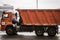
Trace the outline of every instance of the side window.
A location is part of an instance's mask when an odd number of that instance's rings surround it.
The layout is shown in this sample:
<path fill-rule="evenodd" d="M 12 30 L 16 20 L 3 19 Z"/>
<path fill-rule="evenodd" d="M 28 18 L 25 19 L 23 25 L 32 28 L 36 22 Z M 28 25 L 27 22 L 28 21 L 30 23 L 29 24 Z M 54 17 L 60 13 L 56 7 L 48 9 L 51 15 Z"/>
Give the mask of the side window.
<path fill-rule="evenodd" d="M 3 18 L 8 18 L 8 14 L 3 14 Z"/>

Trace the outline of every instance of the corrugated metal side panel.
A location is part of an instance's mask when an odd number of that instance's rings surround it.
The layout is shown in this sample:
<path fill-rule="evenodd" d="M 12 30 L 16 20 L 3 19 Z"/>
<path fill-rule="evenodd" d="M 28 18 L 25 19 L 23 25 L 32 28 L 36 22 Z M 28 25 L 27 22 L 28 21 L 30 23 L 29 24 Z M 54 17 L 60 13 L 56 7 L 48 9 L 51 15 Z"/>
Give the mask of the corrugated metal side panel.
<path fill-rule="evenodd" d="M 60 24 L 60 10 L 56 11 L 53 11 L 53 15 L 55 20 L 57 24 Z"/>
<path fill-rule="evenodd" d="M 24 24 L 30 24 L 34 25 L 39 24 L 39 25 L 48 24 L 60 24 L 60 10 L 19 10 L 20 12 L 20 14 L 22 18 Z"/>

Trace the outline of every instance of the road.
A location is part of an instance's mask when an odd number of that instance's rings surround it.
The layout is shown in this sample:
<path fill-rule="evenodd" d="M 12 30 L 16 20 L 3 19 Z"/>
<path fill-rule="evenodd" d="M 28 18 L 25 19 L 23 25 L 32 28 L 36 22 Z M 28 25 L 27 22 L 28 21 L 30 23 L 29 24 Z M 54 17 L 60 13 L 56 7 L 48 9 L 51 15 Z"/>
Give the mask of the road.
<path fill-rule="evenodd" d="M 60 40 L 60 34 L 55 36 L 56 37 L 50 37 L 46 35 L 45 36 L 37 37 L 33 31 L 32 33 L 26 32 L 22 32 L 17 34 L 19 35 L 9 36 L 5 34 L 7 33 L 3 32 L 0 32 L 0 40 Z"/>

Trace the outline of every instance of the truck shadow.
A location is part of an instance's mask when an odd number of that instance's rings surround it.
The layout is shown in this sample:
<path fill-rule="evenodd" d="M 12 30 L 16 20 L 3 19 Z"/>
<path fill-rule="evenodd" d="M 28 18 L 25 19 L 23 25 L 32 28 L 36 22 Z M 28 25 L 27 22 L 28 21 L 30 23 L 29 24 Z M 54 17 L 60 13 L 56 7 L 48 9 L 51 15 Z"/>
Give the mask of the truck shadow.
<path fill-rule="evenodd" d="M 55 36 L 56 37 L 44 36 L 39 37 L 35 36 L 30 36 L 18 35 L 11 36 L 5 35 L 1 35 L 0 39 L 3 40 L 60 40 L 59 37 Z"/>

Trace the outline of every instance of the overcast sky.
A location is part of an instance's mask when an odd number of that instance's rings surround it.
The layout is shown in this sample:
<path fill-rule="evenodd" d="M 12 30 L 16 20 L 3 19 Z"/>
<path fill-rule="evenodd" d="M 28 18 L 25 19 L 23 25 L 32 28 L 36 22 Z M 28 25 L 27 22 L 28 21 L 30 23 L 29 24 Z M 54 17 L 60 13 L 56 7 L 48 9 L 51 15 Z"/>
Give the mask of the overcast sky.
<path fill-rule="evenodd" d="M 36 2 L 37 0 L 0 0 L 0 5 L 7 4 L 13 5 L 16 10 L 16 8 L 25 9 L 36 9 L 37 7 Z M 38 0 L 38 5 L 38 9 L 46 9 L 49 8 L 47 9 L 56 8 L 60 8 L 60 0 Z"/>

